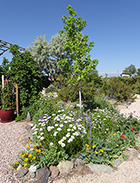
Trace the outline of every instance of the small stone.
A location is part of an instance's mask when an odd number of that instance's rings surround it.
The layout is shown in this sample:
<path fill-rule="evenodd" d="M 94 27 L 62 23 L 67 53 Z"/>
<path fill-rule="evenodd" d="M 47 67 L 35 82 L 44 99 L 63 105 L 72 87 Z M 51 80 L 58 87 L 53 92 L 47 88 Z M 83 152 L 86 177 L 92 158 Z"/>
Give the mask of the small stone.
<path fill-rule="evenodd" d="M 63 162 L 59 162 L 58 167 L 58 168 L 60 172 L 60 174 L 69 173 L 70 173 L 73 168 L 73 163 L 70 161 L 61 161 Z"/>
<path fill-rule="evenodd" d="M 109 166 L 104 165 L 100 164 L 96 164 L 90 163 L 89 164 L 85 165 L 89 167 L 91 171 L 96 173 L 103 172 L 109 173 L 113 172 L 113 169 Z"/>
<path fill-rule="evenodd" d="M 52 164 L 49 168 L 51 172 L 51 176 L 53 180 L 54 179 L 59 175 L 59 168 L 58 170 L 57 166 L 52 166 Z"/>
<path fill-rule="evenodd" d="M 124 160 L 125 159 L 121 158 L 121 161 L 118 157 L 114 162 L 115 167 L 118 167 Z"/>
<path fill-rule="evenodd" d="M 22 165 L 21 164 L 17 167 L 17 171 L 23 169 Z"/>
<path fill-rule="evenodd" d="M 36 176 L 36 173 L 35 172 L 32 172 L 31 171 L 30 176 L 33 180 Z"/>
<path fill-rule="evenodd" d="M 42 168 L 38 169 L 37 173 L 38 171 L 37 176 L 37 183 L 47 183 L 48 182 L 48 178 L 50 175 L 50 170 L 45 166 Z"/>
<path fill-rule="evenodd" d="M 36 168 L 37 169 L 35 165 L 31 165 L 29 168 L 29 172 L 33 173 L 36 172 Z"/>

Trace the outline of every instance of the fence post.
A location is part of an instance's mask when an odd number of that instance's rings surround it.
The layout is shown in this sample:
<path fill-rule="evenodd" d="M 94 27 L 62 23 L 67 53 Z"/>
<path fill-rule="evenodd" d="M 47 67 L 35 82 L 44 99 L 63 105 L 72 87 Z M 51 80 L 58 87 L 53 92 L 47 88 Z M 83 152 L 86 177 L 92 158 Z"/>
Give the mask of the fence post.
<path fill-rule="evenodd" d="M 18 86 L 16 82 L 16 112 L 18 117 L 19 113 L 19 100 L 17 99 L 19 99 L 18 95 L 19 97 L 18 90 Z"/>

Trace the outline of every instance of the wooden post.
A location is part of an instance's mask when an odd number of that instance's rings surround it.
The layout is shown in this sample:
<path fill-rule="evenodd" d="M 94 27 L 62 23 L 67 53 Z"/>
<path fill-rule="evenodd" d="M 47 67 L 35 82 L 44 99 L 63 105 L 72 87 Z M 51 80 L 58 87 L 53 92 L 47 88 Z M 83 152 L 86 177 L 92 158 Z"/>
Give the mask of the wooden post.
<path fill-rule="evenodd" d="M 19 114 L 19 101 L 18 98 L 19 100 L 18 95 L 19 97 L 18 92 L 18 86 L 16 82 L 16 107 L 17 117 Z"/>

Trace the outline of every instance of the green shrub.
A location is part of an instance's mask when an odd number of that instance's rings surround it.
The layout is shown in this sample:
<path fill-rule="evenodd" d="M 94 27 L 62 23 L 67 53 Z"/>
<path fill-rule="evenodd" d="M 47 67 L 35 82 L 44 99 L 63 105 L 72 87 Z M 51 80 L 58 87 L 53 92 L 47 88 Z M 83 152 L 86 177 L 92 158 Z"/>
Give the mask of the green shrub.
<path fill-rule="evenodd" d="M 135 84 L 137 80 L 135 77 L 130 78 L 116 77 L 112 77 L 110 78 L 105 78 L 103 79 L 103 83 L 102 90 L 105 94 L 106 95 L 112 98 L 115 98 L 116 100 L 123 101 L 127 101 L 129 100 L 134 101 L 135 97 L 134 96 L 136 92 L 136 86 Z"/>

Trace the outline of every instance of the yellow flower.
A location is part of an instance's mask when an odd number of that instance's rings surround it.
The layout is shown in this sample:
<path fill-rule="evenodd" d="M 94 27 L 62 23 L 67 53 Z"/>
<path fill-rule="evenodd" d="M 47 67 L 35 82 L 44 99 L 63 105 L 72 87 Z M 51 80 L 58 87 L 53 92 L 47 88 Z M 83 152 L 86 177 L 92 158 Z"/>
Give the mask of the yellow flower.
<path fill-rule="evenodd" d="M 85 146 L 89 147 L 88 143 L 87 145 L 86 143 Z"/>
<path fill-rule="evenodd" d="M 38 144 L 34 145 L 34 148 L 38 147 L 37 146 L 37 145 Z"/>
<path fill-rule="evenodd" d="M 100 151 L 101 152 L 103 153 L 104 152 L 101 148 Z"/>
<path fill-rule="evenodd" d="M 87 152 L 89 149 L 90 148 L 86 148 Z"/>
<path fill-rule="evenodd" d="M 29 143 L 32 144 L 32 142 Z"/>
<path fill-rule="evenodd" d="M 22 153 L 19 154 L 22 155 Z"/>
<path fill-rule="evenodd" d="M 30 146 L 31 145 L 27 145 L 26 148 L 29 148 Z"/>
<path fill-rule="evenodd" d="M 38 152 L 38 149 L 34 150 L 37 152 Z"/>
<path fill-rule="evenodd" d="M 17 160 L 16 164 L 20 163 L 18 162 Z"/>
<path fill-rule="evenodd" d="M 24 154 L 21 156 L 24 157 L 26 155 Z"/>
<path fill-rule="evenodd" d="M 113 134 L 114 137 L 116 134 Z"/>
<path fill-rule="evenodd" d="M 116 144 L 117 147 L 120 145 Z"/>
<path fill-rule="evenodd" d="M 38 149 L 38 153 L 42 152 L 41 151 L 41 149 Z"/>
<path fill-rule="evenodd" d="M 32 160 L 29 161 L 32 162 Z"/>
<path fill-rule="evenodd" d="M 29 155 L 29 153 L 26 153 L 26 155 Z"/>
<path fill-rule="evenodd" d="M 97 150 L 96 152 L 95 150 L 95 154 L 98 154 Z"/>
<path fill-rule="evenodd" d="M 24 164 L 24 167 L 28 166 L 26 165 L 28 164 Z"/>
<path fill-rule="evenodd" d="M 27 163 L 28 159 L 29 158 L 25 158 L 24 162 L 25 160 Z"/>
<path fill-rule="evenodd" d="M 30 153 L 28 157 L 32 157 L 32 153 L 31 155 Z"/>
<path fill-rule="evenodd" d="M 32 159 L 36 160 L 34 159 L 36 159 L 35 155 Z"/>
<path fill-rule="evenodd" d="M 97 145 L 93 145 L 92 148 L 95 148 L 96 146 Z"/>
<path fill-rule="evenodd" d="M 38 144 L 41 145 L 42 145 L 42 143 Z"/>

